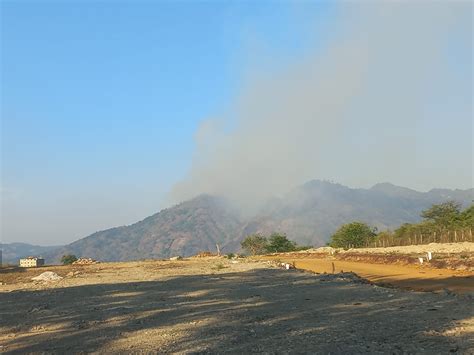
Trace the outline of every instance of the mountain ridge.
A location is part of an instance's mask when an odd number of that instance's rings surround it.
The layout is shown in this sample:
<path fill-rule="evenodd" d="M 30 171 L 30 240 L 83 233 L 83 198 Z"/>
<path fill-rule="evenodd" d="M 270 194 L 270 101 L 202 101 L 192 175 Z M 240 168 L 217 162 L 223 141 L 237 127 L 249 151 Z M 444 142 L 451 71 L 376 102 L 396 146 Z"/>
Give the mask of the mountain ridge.
<path fill-rule="evenodd" d="M 176 255 L 189 256 L 205 250 L 215 250 L 218 243 L 224 253 L 237 252 L 240 247 L 240 242 L 246 235 L 254 233 L 268 234 L 274 232 L 281 232 L 301 244 L 324 245 L 332 234 L 341 224 L 356 220 L 362 221 L 376 227 L 380 230 L 393 229 L 404 223 L 414 223 L 420 220 L 419 213 L 434 203 L 444 202 L 451 196 L 465 205 L 470 203 L 474 196 L 474 189 L 462 190 L 437 189 L 426 192 L 420 192 L 387 183 L 377 184 L 368 189 L 347 187 L 343 185 L 321 180 L 312 180 L 293 189 L 282 197 L 270 199 L 254 216 L 244 218 L 231 202 L 222 197 L 204 194 L 172 206 L 130 225 L 112 228 L 96 232 L 48 254 L 48 258 L 57 262 L 62 254 L 71 253 L 107 261 L 120 261 L 151 258 L 168 258 Z"/>

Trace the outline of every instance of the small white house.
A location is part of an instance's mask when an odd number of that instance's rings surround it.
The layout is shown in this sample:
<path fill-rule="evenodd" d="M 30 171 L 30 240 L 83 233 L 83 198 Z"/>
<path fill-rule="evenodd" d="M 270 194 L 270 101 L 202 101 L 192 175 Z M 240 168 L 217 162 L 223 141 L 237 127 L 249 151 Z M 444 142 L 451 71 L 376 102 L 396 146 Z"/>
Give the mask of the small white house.
<path fill-rule="evenodd" d="M 44 265 L 45 264 L 45 260 L 43 258 L 33 257 L 27 257 L 29 258 L 20 259 L 20 263 L 19 266 L 22 267 L 39 267 Z"/>

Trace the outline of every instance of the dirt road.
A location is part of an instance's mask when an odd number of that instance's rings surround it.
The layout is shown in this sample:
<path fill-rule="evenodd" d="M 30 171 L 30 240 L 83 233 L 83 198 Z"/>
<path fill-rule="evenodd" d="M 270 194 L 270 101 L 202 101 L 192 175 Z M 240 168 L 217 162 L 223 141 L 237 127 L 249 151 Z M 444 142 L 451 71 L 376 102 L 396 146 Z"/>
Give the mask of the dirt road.
<path fill-rule="evenodd" d="M 412 265 L 389 265 L 358 262 L 317 258 L 302 258 L 298 259 L 281 257 L 273 257 L 285 262 L 294 263 L 296 267 L 302 269 L 320 273 L 333 273 L 332 266 L 334 263 L 335 272 L 353 272 L 357 274 L 361 277 L 378 284 L 385 284 L 408 289 L 420 291 L 440 291 L 447 289 L 459 293 L 474 292 L 474 272 L 424 268 Z"/>
<path fill-rule="evenodd" d="M 350 274 L 320 275 L 294 270 L 281 270 L 262 262 L 233 262 L 223 259 L 164 261 L 101 264 L 81 267 L 59 267 L 24 271 L 0 270 L 0 279 L 8 284 L 0 286 L 0 353 L 69 353 L 86 352 L 105 353 L 128 352 L 193 353 L 263 353 L 267 354 L 288 353 L 394 353 L 425 353 L 430 354 L 453 353 L 474 354 L 474 302 L 470 296 L 413 292 L 384 288 L 362 283 Z M 49 283 L 34 283 L 28 280 L 47 269 L 66 277 L 61 281 Z"/>

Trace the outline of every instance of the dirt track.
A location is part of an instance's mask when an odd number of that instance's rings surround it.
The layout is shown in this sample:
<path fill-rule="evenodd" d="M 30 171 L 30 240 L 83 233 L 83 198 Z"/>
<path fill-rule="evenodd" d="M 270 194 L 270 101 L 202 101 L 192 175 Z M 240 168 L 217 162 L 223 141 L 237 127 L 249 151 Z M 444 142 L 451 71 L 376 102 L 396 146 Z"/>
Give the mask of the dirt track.
<path fill-rule="evenodd" d="M 294 263 L 296 267 L 302 269 L 320 273 L 332 273 L 332 265 L 334 262 L 335 272 L 353 272 L 370 281 L 379 284 L 384 284 L 417 291 L 441 291 L 445 289 L 459 293 L 474 292 L 474 272 L 448 270 L 444 269 L 438 269 L 424 268 L 412 265 L 387 265 L 340 260 L 317 258 L 301 258 L 297 259 L 289 257 L 273 257 L 285 262 Z"/>
<path fill-rule="evenodd" d="M 122 352 L 203 353 L 379 353 L 474 353 L 474 305 L 471 297 L 441 294 L 409 292 L 393 289 L 388 289 L 361 283 L 351 275 L 318 275 L 292 270 L 281 270 L 264 263 L 243 262 L 235 264 L 223 259 L 206 259 L 174 262 L 143 262 L 102 264 L 82 267 L 56 267 L 22 272 L 7 270 L 0 271 L 0 280 L 9 280 L 7 285 L 0 286 L 0 352 L 9 353 L 39 352 L 44 353 L 95 352 L 101 353 Z M 56 283 L 32 283 L 27 280 L 47 269 L 52 270 L 63 276 L 75 270 L 81 272 Z"/>

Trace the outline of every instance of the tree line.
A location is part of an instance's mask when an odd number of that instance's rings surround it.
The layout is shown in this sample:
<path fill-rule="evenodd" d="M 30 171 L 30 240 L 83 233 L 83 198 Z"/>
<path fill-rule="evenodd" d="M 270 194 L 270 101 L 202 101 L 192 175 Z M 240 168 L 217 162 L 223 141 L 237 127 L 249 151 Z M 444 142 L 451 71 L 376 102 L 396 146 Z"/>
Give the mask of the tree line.
<path fill-rule="evenodd" d="M 381 247 L 420 244 L 427 244 L 433 242 L 456 242 L 469 241 L 474 242 L 473 232 L 474 228 L 474 204 L 462 210 L 462 204 L 452 201 L 439 204 L 435 204 L 421 213 L 422 221 L 418 223 L 405 223 L 393 231 L 378 231 L 376 227 L 371 227 L 367 223 L 356 221 L 342 225 L 331 237 L 328 245 L 335 248 L 342 248 Z M 249 235 L 242 241 L 241 246 L 248 254 L 256 255 L 279 252 L 288 252 L 309 249 L 309 246 L 299 246 L 293 241 L 289 240 L 285 234 L 273 233 L 268 237 L 258 234 Z"/>
<path fill-rule="evenodd" d="M 354 222 L 342 225 L 332 236 L 328 245 L 334 247 L 343 248 L 380 247 L 419 244 L 427 244 L 433 242 L 451 242 L 474 241 L 473 237 L 474 221 L 474 204 L 462 210 L 462 204 L 452 201 L 439 204 L 435 204 L 420 213 L 423 220 L 419 223 L 406 223 L 393 231 L 383 231 L 378 233 L 376 228 L 372 228 L 364 222 Z"/>

